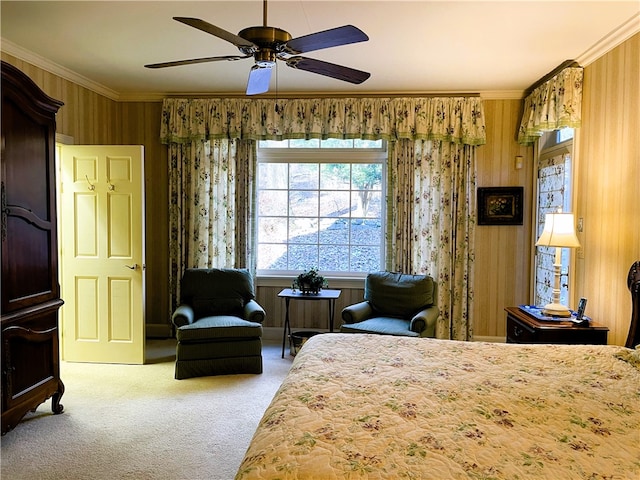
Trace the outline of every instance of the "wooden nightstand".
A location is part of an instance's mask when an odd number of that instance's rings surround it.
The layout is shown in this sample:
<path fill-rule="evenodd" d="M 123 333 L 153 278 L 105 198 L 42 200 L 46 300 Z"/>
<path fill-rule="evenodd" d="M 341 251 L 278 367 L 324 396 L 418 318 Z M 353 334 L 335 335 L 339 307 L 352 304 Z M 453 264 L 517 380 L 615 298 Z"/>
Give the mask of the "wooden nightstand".
<path fill-rule="evenodd" d="M 519 307 L 508 307 L 504 309 L 507 313 L 507 343 L 537 343 L 560 344 L 607 344 L 608 327 L 591 321 L 589 326 L 577 326 L 570 321 L 550 322 L 540 321 L 524 312 Z"/>

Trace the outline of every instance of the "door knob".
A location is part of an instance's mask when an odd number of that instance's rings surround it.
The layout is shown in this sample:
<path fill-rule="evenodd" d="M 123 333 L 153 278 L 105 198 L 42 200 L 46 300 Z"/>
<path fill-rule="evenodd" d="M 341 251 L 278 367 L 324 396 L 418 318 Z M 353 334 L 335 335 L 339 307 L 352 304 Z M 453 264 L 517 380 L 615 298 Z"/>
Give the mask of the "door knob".
<path fill-rule="evenodd" d="M 138 268 L 138 264 L 135 264 L 131 265 L 124 265 L 125 267 L 130 269 L 133 270 L 137 270 Z"/>

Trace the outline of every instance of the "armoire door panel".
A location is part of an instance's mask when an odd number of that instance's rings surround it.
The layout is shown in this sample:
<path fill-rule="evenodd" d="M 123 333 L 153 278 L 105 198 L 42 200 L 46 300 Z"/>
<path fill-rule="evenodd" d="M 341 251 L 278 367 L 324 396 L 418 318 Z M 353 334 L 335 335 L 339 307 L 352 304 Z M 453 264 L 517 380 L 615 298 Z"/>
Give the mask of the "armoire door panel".
<path fill-rule="evenodd" d="M 7 236 L 4 245 L 11 254 L 3 257 L 3 298 L 6 302 L 2 310 L 11 311 L 51 299 L 53 292 L 51 264 L 52 240 L 50 231 L 37 228 L 23 218 L 19 217 L 7 216 Z"/>

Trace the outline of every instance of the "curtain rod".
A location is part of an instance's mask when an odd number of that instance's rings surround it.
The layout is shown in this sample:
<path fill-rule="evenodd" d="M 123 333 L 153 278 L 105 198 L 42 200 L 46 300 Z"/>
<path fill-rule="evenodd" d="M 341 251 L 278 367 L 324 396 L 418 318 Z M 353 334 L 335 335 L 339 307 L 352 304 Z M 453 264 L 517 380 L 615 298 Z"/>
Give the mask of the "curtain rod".
<path fill-rule="evenodd" d="M 555 76 L 563 70 L 567 68 L 574 67 L 580 67 L 577 61 L 573 60 L 565 60 L 565 61 L 548 73 L 525 90 L 525 97 L 532 93 L 534 90 Z"/>

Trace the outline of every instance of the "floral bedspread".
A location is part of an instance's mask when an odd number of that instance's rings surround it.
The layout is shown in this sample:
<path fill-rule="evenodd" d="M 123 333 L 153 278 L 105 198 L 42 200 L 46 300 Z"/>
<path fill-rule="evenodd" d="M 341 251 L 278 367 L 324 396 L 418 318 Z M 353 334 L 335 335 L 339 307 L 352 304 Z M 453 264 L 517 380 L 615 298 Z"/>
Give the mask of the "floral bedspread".
<path fill-rule="evenodd" d="M 263 417 L 237 474 L 236 480 L 257 479 L 439 479 L 640 479 L 640 351 L 613 346 L 526 345 L 462 342 L 417 338 L 335 333 L 313 336 L 296 356 L 292 368 Z"/>

